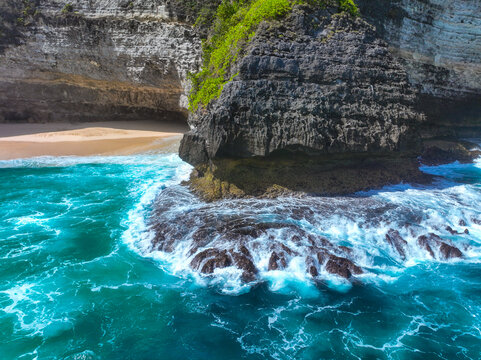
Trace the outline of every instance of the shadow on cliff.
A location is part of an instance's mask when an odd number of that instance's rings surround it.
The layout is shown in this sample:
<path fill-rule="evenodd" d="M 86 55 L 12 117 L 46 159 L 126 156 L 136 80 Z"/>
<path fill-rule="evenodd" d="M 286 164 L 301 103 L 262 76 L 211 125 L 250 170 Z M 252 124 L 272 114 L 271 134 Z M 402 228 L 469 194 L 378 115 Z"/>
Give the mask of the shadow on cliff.
<path fill-rule="evenodd" d="M 214 200 L 227 197 L 240 197 L 249 196 L 272 197 L 292 193 L 305 193 L 313 195 L 346 195 L 406 182 L 418 184 L 428 184 L 432 182 L 433 177 L 419 170 L 419 163 L 417 158 L 397 156 L 368 156 L 356 154 L 345 154 L 337 156 L 307 156 L 299 154 L 278 153 L 267 158 L 232 159 L 225 158 L 216 159 L 208 165 L 198 166 L 191 176 L 190 185 L 193 190 L 206 200 Z"/>

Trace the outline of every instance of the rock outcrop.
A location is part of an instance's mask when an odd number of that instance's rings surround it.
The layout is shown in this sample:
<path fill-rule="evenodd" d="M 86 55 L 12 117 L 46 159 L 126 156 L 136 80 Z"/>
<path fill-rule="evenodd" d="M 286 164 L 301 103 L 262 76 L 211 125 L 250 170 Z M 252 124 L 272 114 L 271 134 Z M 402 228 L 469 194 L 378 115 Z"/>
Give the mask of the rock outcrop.
<path fill-rule="evenodd" d="M 189 88 L 187 78 L 188 71 L 196 71 L 201 59 L 201 49 L 200 40 L 190 24 L 182 21 L 193 17 L 174 1 L 143 0 L 139 1 L 111 0 L 70 1 L 71 7 L 66 7 L 65 2 L 58 0 L 16 1 L 9 0 L 1 5 L 3 22 L 0 37 L 0 122 L 27 121 L 35 122 L 58 121 L 95 121 L 114 119 L 132 120 L 145 118 L 156 119 L 186 119 L 186 94 Z"/>
<path fill-rule="evenodd" d="M 423 206 L 411 208 L 412 204 L 401 205 L 372 197 L 340 197 L 324 198 L 308 197 L 298 198 L 288 197 L 276 199 L 244 199 L 204 203 L 181 186 L 172 186 L 161 192 L 155 201 L 149 224 L 152 236 L 151 247 L 145 249 L 147 253 L 159 251 L 163 253 L 164 258 L 176 263 L 175 267 L 197 272 L 207 277 L 214 277 L 223 271 L 238 273 L 242 282 L 260 282 L 265 280 L 268 272 L 287 272 L 301 274 L 320 282 L 333 276 L 354 281 L 363 274 L 376 273 L 379 269 L 377 264 L 403 264 L 423 259 L 445 262 L 465 258 L 469 251 L 468 238 L 462 240 L 466 233 L 458 233 L 454 242 L 451 227 L 439 228 L 438 234 L 427 231 Z M 384 234 L 381 230 L 386 223 L 392 227 Z M 409 222 L 404 221 L 407 209 Z M 185 212 L 186 203 L 191 210 Z"/>
<path fill-rule="evenodd" d="M 317 10 L 304 6 L 297 6 L 286 19 L 263 24 L 249 45 L 244 56 L 231 70 L 231 74 L 238 74 L 232 81 L 225 85 L 219 98 L 211 103 L 205 111 L 199 111 L 191 117 L 190 123 L 194 130 L 184 137 L 180 151 L 181 157 L 192 164 L 197 164 L 221 157 L 235 157 L 268 156 L 279 151 L 298 151 L 308 154 L 365 153 L 378 153 L 397 152 L 415 148 L 417 139 L 414 129 L 422 119 L 422 115 L 414 109 L 415 94 L 411 91 L 404 68 L 391 54 L 386 43 L 378 37 L 373 27 L 360 18 L 354 18 L 345 14 L 335 14 L 333 9 Z"/>

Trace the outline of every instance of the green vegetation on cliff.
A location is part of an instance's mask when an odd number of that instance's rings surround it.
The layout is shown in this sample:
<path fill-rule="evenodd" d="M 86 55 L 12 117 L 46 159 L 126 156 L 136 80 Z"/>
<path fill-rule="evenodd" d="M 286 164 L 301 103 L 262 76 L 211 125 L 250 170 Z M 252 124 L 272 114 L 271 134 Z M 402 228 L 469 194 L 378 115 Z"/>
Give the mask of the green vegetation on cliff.
<path fill-rule="evenodd" d="M 203 67 L 197 74 L 191 74 L 192 89 L 189 98 L 189 109 L 194 112 L 201 106 L 206 106 L 214 99 L 219 97 L 225 84 L 233 79 L 236 75 L 230 75 L 231 67 L 238 59 L 241 52 L 252 39 L 258 26 L 261 22 L 281 18 L 287 15 L 295 4 L 306 4 L 323 7 L 337 5 L 340 11 L 347 12 L 354 16 L 358 15 L 359 11 L 353 0 L 223 0 L 218 7 L 214 16 L 201 12 L 197 21 L 196 25 L 204 27 L 206 22 L 212 21 L 210 33 L 207 39 L 203 41 Z"/>
<path fill-rule="evenodd" d="M 190 110 L 196 110 L 200 104 L 205 106 L 213 99 L 219 96 L 223 87 L 230 79 L 226 77 L 231 66 L 237 59 L 241 50 L 254 36 L 256 27 L 264 20 L 274 19 L 285 15 L 292 9 L 292 3 L 288 0 L 258 0 L 251 2 L 244 0 L 227 1 L 222 2 L 216 13 L 212 34 L 203 44 L 204 65 L 200 72 L 191 76 L 193 87 L 190 98 Z"/>

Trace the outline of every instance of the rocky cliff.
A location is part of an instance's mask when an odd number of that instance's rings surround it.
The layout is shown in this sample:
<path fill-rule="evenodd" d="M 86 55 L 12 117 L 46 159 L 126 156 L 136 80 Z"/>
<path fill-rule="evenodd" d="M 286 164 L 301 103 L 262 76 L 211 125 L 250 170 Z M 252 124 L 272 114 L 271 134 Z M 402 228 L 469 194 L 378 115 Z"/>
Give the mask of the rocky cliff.
<path fill-rule="evenodd" d="M 199 111 L 190 118 L 194 130 L 185 136 L 179 154 L 190 163 L 197 164 L 219 157 L 236 157 L 267 156 L 279 151 L 300 151 L 308 154 L 359 153 L 381 153 L 404 150 L 416 144 L 415 125 L 422 120 L 422 115 L 414 109 L 415 96 L 409 84 L 404 68 L 388 50 L 388 46 L 376 33 L 374 27 L 358 17 L 335 13 L 336 9 L 317 9 L 307 6 L 297 6 L 286 19 L 264 23 L 248 46 L 245 55 L 231 70 L 230 76 L 237 74 L 232 81 L 225 85 L 219 98 L 211 103 L 205 111 Z"/>
<path fill-rule="evenodd" d="M 464 136 L 471 136 L 475 130 L 478 134 L 481 128 L 481 2 L 469 0 L 358 0 L 357 2 L 365 19 L 376 26 L 378 33 L 389 45 L 391 53 L 399 59 L 408 75 L 409 81 L 418 98 L 418 106 L 427 116 L 428 132 L 432 134 L 458 134 Z"/>
<path fill-rule="evenodd" d="M 190 116 L 191 132 L 185 135 L 180 148 L 180 157 L 199 167 L 190 184 L 205 195 L 207 183 L 218 180 L 215 191 L 208 191 L 208 198 L 262 193 L 273 186 L 318 193 L 349 192 L 403 180 L 419 181 L 423 177 L 414 170 L 417 166 L 411 159 L 424 152 L 429 163 L 470 157 L 463 145 L 431 141 L 434 137 L 472 136 L 481 133 L 481 3 L 469 1 L 406 0 L 376 1 L 359 1 L 361 17 L 341 13 L 336 6 L 321 7 L 298 5 L 284 18 L 262 23 L 240 58 L 230 69 L 231 81 L 224 85 L 219 97 Z M 375 164 L 366 165 L 362 159 L 372 159 Z M 235 159 L 235 166 L 227 164 L 227 159 Z M 264 183 L 261 189 L 252 189 L 258 183 Z M 308 166 L 310 175 L 301 169 Z M 394 164 L 386 158 L 397 158 Z M 242 161 L 238 158 L 256 158 Z"/>
<path fill-rule="evenodd" d="M 144 0 L 140 1 L 110 0 L 72 1 L 67 6 L 65 1 L 54 0 L 20 1 L 8 0 L 1 5 L 3 22 L 0 36 L 0 122 L 19 121 L 88 121 L 116 119 L 174 119 L 186 117 L 186 93 L 188 89 L 187 72 L 196 70 L 201 58 L 200 42 L 191 25 L 193 10 L 173 1 Z"/>
<path fill-rule="evenodd" d="M 297 5 L 284 19 L 261 23 L 255 36 L 226 76 L 234 78 L 226 84 L 219 98 L 204 109 L 190 116 L 191 132 L 184 137 L 180 155 L 194 165 L 225 157 L 271 156 L 281 152 L 302 153 L 312 156 L 363 154 L 367 156 L 415 152 L 419 136 L 454 135 L 470 135 L 480 129 L 481 97 L 481 5 L 479 1 L 401 0 L 357 0 L 362 15 L 358 18 L 339 14 L 336 7 L 318 8 Z M 60 0 L 4 0 L 0 4 L 0 121 L 44 121 L 130 119 L 185 119 L 187 115 L 188 73 L 199 70 L 202 54 L 199 33 L 206 29 L 191 26 L 197 17 L 217 7 L 219 0 L 186 1 L 178 0 L 97 0 L 64 2 Z"/>

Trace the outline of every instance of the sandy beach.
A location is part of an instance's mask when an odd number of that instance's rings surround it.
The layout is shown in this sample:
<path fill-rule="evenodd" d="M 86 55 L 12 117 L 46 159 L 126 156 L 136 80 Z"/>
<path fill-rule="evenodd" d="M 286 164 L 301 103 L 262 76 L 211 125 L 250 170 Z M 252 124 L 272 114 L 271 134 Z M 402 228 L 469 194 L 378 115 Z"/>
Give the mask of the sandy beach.
<path fill-rule="evenodd" d="M 185 124 L 175 123 L 146 122 L 114 122 L 92 123 L 79 123 L 75 124 L 65 123 L 39 124 L 0 124 L 0 160 L 8 160 L 18 158 L 26 158 L 40 156 L 73 156 L 110 155 L 127 155 L 148 152 L 176 152 L 183 133 L 189 130 Z"/>

